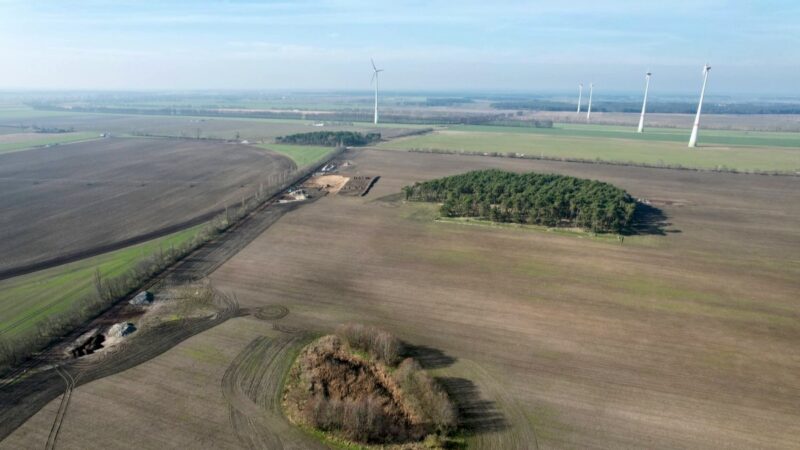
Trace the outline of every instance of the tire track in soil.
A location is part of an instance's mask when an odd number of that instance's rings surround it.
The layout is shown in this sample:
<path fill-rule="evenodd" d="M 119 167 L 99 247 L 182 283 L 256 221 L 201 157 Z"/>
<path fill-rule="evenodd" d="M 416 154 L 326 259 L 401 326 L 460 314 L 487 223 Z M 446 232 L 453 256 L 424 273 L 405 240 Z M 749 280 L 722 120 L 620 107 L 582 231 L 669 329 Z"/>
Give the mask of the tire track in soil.
<path fill-rule="evenodd" d="M 526 414 L 517 401 L 506 389 L 501 382 L 496 379 L 478 364 L 468 360 L 460 360 L 466 368 L 447 373 L 447 375 L 465 375 L 468 379 L 451 378 L 451 383 L 445 382 L 445 386 L 450 393 L 459 410 L 460 419 L 469 437 L 469 448 L 488 449 L 523 449 L 534 450 L 539 448 L 535 432 Z M 452 380 L 464 380 L 468 386 L 466 389 L 457 389 L 453 392 Z M 486 399 L 480 398 L 481 393 Z"/>
<path fill-rule="evenodd" d="M 258 319 L 266 321 L 283 319 L 282 318 L 289 314 L 289 309 L 282 305 L 267 305 L 269 306 L 260 307 L 256 309 L 252 314 Z"/>
<path fill-rule="evenodd" d="M 75 387 L 134 367 L 165 352 L 184 340 L 242 314 L 236 299 L 226 299 L 220 312 L 215 317 L 191 319 L 163 324 L 149 330 L 145 330 L 122 347 L 95 360 L 78 360 L 66 359 L 61 353 L 62 347 L 88 330 L 96 327 L 103 317 L 114 316 L 116 311 L 124 309 L 131 295 L 117 302 L 99 316 L 60 339 L 58 343 L 33 356 L 10 371 L 0 382 L 0 442 L 50 402 L 64 394 L 64 380 L 55 368 L 60 367 L 65 370 L 71 367 L 81 370 L 81 378 Z M 273 199 L 266 202 L 212 241 L 205 244 L 142 286 L 137 290 L 151 290 L 167 284 L 180 284 L 199 280 L 210 274 L 262 233 L 286 213 L 319 199 L 315 197 L 303 202 L 279 204 Z M 339 155 L 335 152 L 316 167 L 320 167 Z M 312 174 L 312 170 L 296 180 L 300 183 Z M 299 333 L 303 330 L 289 330 Z"/>
<path fill-rule="evenodd" d="M 86 358 L 68 360 L 54 363 L 53 366 L 26 375 L 21 374 L 0 389 L 0 441 L 53 400 L 64 394 L 65 379 L 61 373 L 71 369 L 79 371 L 79 377 L 75 379 L 70 391 L 76 387 L 123 371 L 136 366 L 162 354 L 181 342 L 193 336 L 241 315 L 238 303 L 229 297 L 218 296 L 218 311 L 214 315 L 207 317 L 186 319 L 164 323 L 143 331 L 125 344 L 124 348 L 109 349 Z"/>
<path fill-rule="evenodd" d="M 223 396 L 228 404 L 230 422 L 243 447 L 250 449 L 323 449 L 327 448 L 292 425 L 285 419 L 281 411 L 282 381 L 291 364 L 294 350 L 300 347 L 306 338 L 300 335 L 273 338 L 261 337 L 255 339 L 233 360 L 223 376 L 221 383 Z"/>
<path fill-rule="evenodd" d="M 54 368 L 58 374 L 64 381 L 65 385 L 65 389 L 58 409 L 45 446 L 45 450 L 53 450 L 55 447 L 57 438 L 63 422 L 71 398 L 72 392 L 75 386 L 75 378 L 66 370 L 59 367 Z"/>

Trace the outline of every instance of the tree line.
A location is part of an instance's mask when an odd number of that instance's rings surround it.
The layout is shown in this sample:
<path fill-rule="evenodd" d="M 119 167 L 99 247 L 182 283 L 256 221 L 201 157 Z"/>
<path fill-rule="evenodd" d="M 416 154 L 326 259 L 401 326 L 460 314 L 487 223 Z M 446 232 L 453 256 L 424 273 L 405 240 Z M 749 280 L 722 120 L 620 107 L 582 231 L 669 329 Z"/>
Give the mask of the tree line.
<path fill-rule="evenodd" d="M 279 192 L 283 191 L 298 180 L 314 172 L 320 165 L 315 165 L 292 173 L 289 179 L 279 184 L 267 187 L 261 186 L 252 196 L 243 198 L 240 204 L 234 204 L 202 226 L 194 236 L 180 244 L 166 248 L 161 247 L 152 254 L 144 256 L 129 269 L 113 276 L 104 274 L 96 269 L 91 278 L 94 289 L 90 292 L 75 298 L 71 305 L 64 310 L 38 323 L 34 331 L 14 338 L 0 337 L 0 377 L 4 376 L 12 368 L 55 341 L 104 311 L 115 303 L 142 289 L 143 285 L 206 243 L 218 238 L 232 226 L 242 220 Z M 340 151 L 335 151 L 324 161 L 328 161 L 338 155 Z"/>
<path fill-rule="evenodd" d="M 301 133 L 277 137 L 275 142 L 287 144 L 315 145 L 335 147 L 340 145 L 347 146 L 364 146 L 378 141 L 382 138 L 380 133 L 363 133 L 348 131 L 317 131 L 313 132 Z"/>
<path fill-rule="evenodd" d="M 555 227 L 578 227 L 595 232 L 622 232 L 631 225 L 636 207 L 636 202 L 627 192 L 610 184 L 598 181 L 553 174 L 526 173 L 520 174 L 491 169 L 476 171 L 415 184 L 403 188 L 406 200 L 443 203 L 439 212 L 446 217 L 476 217 L 498 222 L 527 223 Z"/>
<path fill-rule="evenodd" d="M 703 105 L 703 113 L 718 114 L 755 115 L 762 114 L 800 114 L 800 104 L 796 103 L 764 102 L 727 102 L 723 103 L 709 102 Z M 525 110 L 558 112 L 563 111 L 575 111 L 576 103 L 572 102 L 541 99 L 535 100 L 507 100 L 491 103 L 491 108 L 503 110 Z M 648 112 L 657 113 L 680 114 L 695 114 L 697 109 L 697 103 L 690 101 L 650 101 L 647 106 Z M 620 101 L 593 102 L 592 112 L 637 113 L 641 111 L 642 105 L 640 100 L 632 101 Z M 582 105 L 585 112 L 586 103 Z"/>

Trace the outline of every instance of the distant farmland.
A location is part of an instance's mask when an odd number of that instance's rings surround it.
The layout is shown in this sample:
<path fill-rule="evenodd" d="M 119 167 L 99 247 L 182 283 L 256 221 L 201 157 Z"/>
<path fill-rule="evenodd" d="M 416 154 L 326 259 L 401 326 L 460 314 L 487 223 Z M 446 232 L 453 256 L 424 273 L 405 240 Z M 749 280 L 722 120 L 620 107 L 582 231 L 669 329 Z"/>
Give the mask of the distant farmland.
<path fill-rule="evenodd" d="M 248 140 L 252 143 L 264 141 L 270 142 L 277 137 L 291 134 L 325 130 L 368 132 L 376 128 L 370 123 L 325 123 L 323 127 L 313 126 L 319 122 L 307 120 L 188 116 L 174 115 L 148 115 L 70 112 L 64 111 L 41 111 L 20 106 L 16 108 L 0 109 L 0 132 L 14 131 L 20 132 L 19 126 L 28 127 L 35 125 L 40 127 L 74 129 L 79 132 L 89 131 L 98 133 L 107 132 L 116 135 L 146 135 L 193 138 L 198 137 L 204 138 L 232 140 L 237 138 Z M 418 127 L 412 125 L 380 124 L 382 137 L 388 138 Z"/>
<path fill-rule="evenodd" d="M 75 142 L 98 138 L 98 134 L 90 132 L 71 132 L 67 133 L 22 133 L 0 134 L 0 154 L 13 152 L 38 147 Z"/>
<path fill-rule="evenodd" d="M 248 146 L 189 140 L 111 138 L 0 155 L 0 211 L 0 232 L 4 237 L 0 242 L 0 270 L 58 257 L 89 248 L 106 245 L 163 229 L 225 208 L 254 193 L 262 183 L 266 186 L 275 181 L 275 175 L 296 167 L 287 157 Z"/>
<path fill-rule="evenodd" d="M 315 163 L 323 158 L 335 149 L 331 147 L 297 145 L 277 144 L 259 144 L 258 147 L 264 148 L 286 156 L 292 159 L 298 167 L 303 167 Z"/>
<path fill-rule="evenodd" d="M 724 168 L 741 170 L 788 171 L 800 170 L 800 133 L 747 132 L 708 130 L 701 132 L 700 147 L 693 149 L 687 148 L 688 136 L 683 130 L 667 129 L 651 129 L 641 136 L 628 128 L 593 125 L 559 125 L 552 129 L 476 126 L 457 126 L 425 135 L 403 138 L 380 144 L 379 148 L 403 150 L 414 149 L 428 149 L 452 151 L 512 153 L 553 158 L 568 158 L 665 165 L 712 169 Z"/>

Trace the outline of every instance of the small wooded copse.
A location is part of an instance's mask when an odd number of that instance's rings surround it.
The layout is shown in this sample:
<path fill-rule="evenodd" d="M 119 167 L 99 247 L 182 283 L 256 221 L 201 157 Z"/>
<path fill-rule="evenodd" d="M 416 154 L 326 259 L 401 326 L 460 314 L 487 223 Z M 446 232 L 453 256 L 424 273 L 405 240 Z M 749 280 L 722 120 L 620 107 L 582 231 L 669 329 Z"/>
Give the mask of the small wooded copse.
<path fill-rule="evenodd" d="M 596 232 L 622 232 L 631 225 L 636 207 L 636 202 L 627 192 L 608 183 L 554 174 L 527 173 L 521 174 L 493 169 L 469 172 L 464 174 L 418 183 L 403 188 L 406 200 L 442 203 L 441 214 L 446 217 L 472 217 L 483 218 L 496 222 L 513 222 L 553 226 L 579 227 Z"/>
<path fill-rule="evenodd" d="M 347 131 L 318 131 L 316 132 L 309 132 L 277 137 L 275 142 L 286 144 L 316 145 L 333 147 L 341 145 L 346 146 L 364 146 L 378 141 L 382 138 L 380 133 L 369 133 L 365 134 L 357 132 Z"/>

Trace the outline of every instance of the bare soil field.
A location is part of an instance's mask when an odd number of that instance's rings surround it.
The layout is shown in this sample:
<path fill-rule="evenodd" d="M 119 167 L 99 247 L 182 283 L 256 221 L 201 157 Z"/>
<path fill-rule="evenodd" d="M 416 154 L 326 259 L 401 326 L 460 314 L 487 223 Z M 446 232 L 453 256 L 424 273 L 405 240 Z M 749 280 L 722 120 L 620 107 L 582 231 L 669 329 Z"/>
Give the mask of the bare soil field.
<path fill-rule="evenodd" d="M 320 334 L 348 321 L 378 325 L 413 345 L 411 351 L 424 367 L 440 378 L 459 407 L 468 445 L 477 448 L 797 448 L 800 432 L 800 259 L 800 180 L 795 178 L 677 171 L 600 165 L 364 150 L 345 155 L 354 162 L 341 175 L 381 174 L 381 180 L 366 197 L 330 195 L 288 213 L 211 274 L 212 284 L 235 299 L 240 311 L 249 311 L 185 339 L 146 362 L 86 384 L 63 382 L 36 413 L 0 443 L 0 449 L 42 447 L 58 423 L 58 445 L 67 448 L 253 448 L 310 448 L 314 444 L 274 413 L 277 381 L 301 346 L 305 333 Z M 623 243 L 521 229 L 480 227 L 435 222 L 436 206 L 400 202 L 400 188 L 409 183 L 487 167 L 554 172 L 612 182 L 637 197 L 651 199 L 650 223 Z M 60 392 L 69 392 L 69 406 L 62 412 Z"/>
<path fill-rule="evenodd" d="M 201 117 L 138 115 L 83 113 L 61 113 L 45 116 L 34 115 L 40 111 L 31 110 L 32 117 L 26 116 L 24 111 L 12 116 L 0 117 L 0 129 L 4 126 L 35 125 L 48 128 L 73 128 L 77 131 L 91 131 L 100 133 L 123 134 L 144 134 L 164 136 L 194 138 L 199 134 L 202 138 L 223 139 L 247 139 L 254 143 L 264 141 L 270 142 L 278 136 L 314 131 L 327 130 L 366 132 L 374 131 L 373 126 L 365 124 L 349 125 L 329 124 L 324 127 L 316 127 L 312 121 L 271 119 L 245 119 Z M 381 127 L 380 131 L 384 138 L 390 138 L 399 134 L 407 133 L 409 129 L 401 127 Z"/>
<path fill-rule="evenodd" d="M 284 218 L 211 276 L 219 286 L 237 293 L 241 305 L 257 305 L 274 298 L 289 307 L 298 322 L 314 330 L 346 320 L 368 321 L 388 328 L 406 340 L 441 351 L 446 357 L 432 358 L 440 376 L 481 401 L 472 401 L 473 443 L 486 448 L 550 448 L 674 448 L 678 447 L 793 448 L 800 428 L 800 355 L 796 345 L 800 339 L 800 307 L 797 303 L 800 239 L 800 182 L 791 178 L 702 174 L 593 165 L 518 162 L 467 157 L 391 155 L 368 150 L 354 159 L 354 172 L 383 174 L 381 181 L 366 198 L 329 197 Z M 677 201 L 656 205 L 664 216 L 658 228 L 664 233 L 630 237 L 623 245 L 526 231 L 488 229 L 434 223 L 427 208 L 375 199 L 397 193 L 404 184 L 486 166 L 565 173 L 613 182 L 637 196 Z"/>
<path fill-rule="evenodd" d="M 268 187 L 271 176 L 295 167 L 288 158 L 249 146 L 185 140 L 113 138 L 0 155 L 0 210 L 4 211 L 0 219 L 0 271 L 60 258 L 93 249 L 106 249 L 120 242 L 199 222 L 250 195 L 263 183 Z"/>

